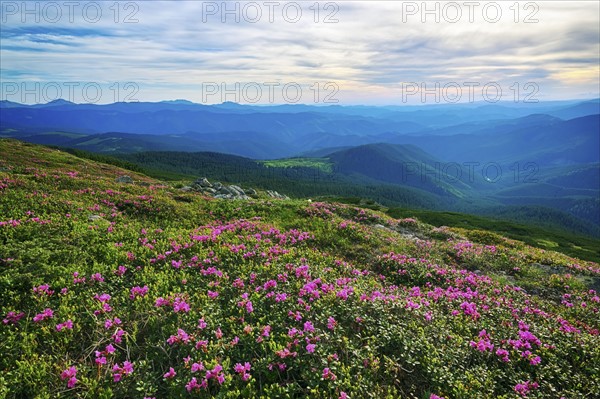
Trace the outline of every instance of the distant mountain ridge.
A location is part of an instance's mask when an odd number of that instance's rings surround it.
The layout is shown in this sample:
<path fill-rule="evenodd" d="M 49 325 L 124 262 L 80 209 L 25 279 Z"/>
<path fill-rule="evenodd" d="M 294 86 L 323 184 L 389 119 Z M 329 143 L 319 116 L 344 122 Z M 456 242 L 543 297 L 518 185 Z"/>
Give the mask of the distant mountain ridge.
<path fill-rule="evenodd" d="M 519 149 L 528 132 L 539 134 L 547 131 L 558 139 L 572 133 L 568 129 L 581 128 L 577 135 L 588 134 L 598 127 L 594 118 L 568 123 L 556 115 L 568 115 L 575 119 L 588 117 L 590 112 L 600 113 L 598 100 L 587 101 L 532 104 L 484 104 L 413 106 L 401 107 L 288 105 L 266 106 L 252 106 L 229 103 L 214 105 L 195 104 L 186 100 L 176 100 L 151 103 L 75 104 L 61 99 L 49 103 L 29 106 L 8 101 L 0 101 L 0 136 L 18 138 L 38 143 L 62 145 L 109 153 L 154 150 L 161 144 L 164 150 L 216 151 L 260 159 L 280 158 L 329 148 L 350 147 L 376 143 L 413 144 L 442 159 L 455 160 L 464 153 L 478 153 L 489 157 L 496 153 L 505 153 L 507 148 Z M 584 159 L 594 161 L 594 135 L 577 140 L 577 147 L 561 152 L 560 148 L 551 151 L 553 159 L 545 159 L 547 163 L 569 163 L 579 156 L 578 151 L 586 149 Z M 90 140 L 79 139 L 69 142 L 62 133 L 88 135 Z M 139 135 L 135 146 L 131 146 L 132 134 Z M 543 145 L 548 146 L 548 140 L 544 140 Z"/>

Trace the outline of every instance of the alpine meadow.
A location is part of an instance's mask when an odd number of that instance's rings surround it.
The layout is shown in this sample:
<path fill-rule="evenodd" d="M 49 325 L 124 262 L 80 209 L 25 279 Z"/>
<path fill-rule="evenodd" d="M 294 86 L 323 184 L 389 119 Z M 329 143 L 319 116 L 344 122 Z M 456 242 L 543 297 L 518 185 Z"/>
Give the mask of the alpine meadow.
<path fill-rule="evenodd" d="M 84 398 L 549 399 L 592 399 L 600 397 L 600 3 L 593 1 L 278 1 L 20 1 L 0 1 L 0 369 L 0 398 Z"/>

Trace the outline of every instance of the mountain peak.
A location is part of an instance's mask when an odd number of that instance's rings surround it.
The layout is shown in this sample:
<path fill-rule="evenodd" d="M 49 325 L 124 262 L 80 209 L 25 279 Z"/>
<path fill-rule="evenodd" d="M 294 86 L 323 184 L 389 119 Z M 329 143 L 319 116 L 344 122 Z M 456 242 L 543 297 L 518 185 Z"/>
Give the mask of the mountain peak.
<path fill-rule="evenodd" d="M 56 99 L 54 100 L 49 102 L 45 104 L 41 104 L 39 105 L 46 106 L 54 106 L 71 105 L 75 105 L 75 103 L 67 100 L 61 99 Z"/>
<path fill-rule="evenodd" d="M 167 100 L 161 101 L 161 103 L 174 104 L 190 105 L 194 105 L 195 103 L 185 99 L 176 99 L 174 100 Z"/>

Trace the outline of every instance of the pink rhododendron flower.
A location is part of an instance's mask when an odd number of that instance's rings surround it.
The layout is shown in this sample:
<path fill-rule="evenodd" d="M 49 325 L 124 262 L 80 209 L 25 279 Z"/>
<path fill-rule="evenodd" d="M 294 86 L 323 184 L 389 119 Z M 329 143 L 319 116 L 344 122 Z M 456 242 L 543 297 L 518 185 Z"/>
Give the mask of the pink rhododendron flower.
<path fill-rule="evenodd" d="M 68 380 L 67 383 L 67 387 L 69 388 L 73 388 L 76 384 L 78 381 L 76 377 L 77 373 L 77 370 L 75 366 L 71 366 L 63 371 L 60 376 L 62 381 L 63 380 Z"/>
<path fill-rule="evenodd" d="M 8 324 L 17 324 L 19 320 L 25 316 L 24 312 L 17 313 L 13 311 L 9 311 L 3 320 L 3 324 L 7 325 Z"/>
<path fill-rule="evenodd" d="M 166 379 L 170 379 L 175 377 L 177 373 L 175 371 L 173 368 L 174 367 L 170 367 L 169 371 L 162 376 Z"/>
<path fill-rule="evenodd" d="M 334 381 L 335 381 L 337 377 L 336 376 L 329 368 L 324 368 L 322 374 L 322 378 L 324 379 L 328 379 Z"/>
<path fill-rule="evenodd" d="M 56 326 L 56 330 L 60 332 L 61 331 L 64 329 L 67 329 L 72 330 L 73 326 L 73 323 L 70 319 L 62 323 L 57 324 Z"/>
<path fill-rule="evenodd" d="M 33 321 L 37 323 L 47 319 L 49 318 L 53 318 L 54 317 L 53 310 L 49 308 L 46 308 L 43 312 L 38 314 L 33 317 Z"/>

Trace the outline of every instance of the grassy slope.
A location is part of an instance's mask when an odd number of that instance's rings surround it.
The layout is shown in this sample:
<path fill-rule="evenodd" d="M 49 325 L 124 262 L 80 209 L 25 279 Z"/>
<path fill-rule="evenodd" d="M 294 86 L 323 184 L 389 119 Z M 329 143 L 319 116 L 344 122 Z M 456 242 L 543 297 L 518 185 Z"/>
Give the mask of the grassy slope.
<path fill-rule="evenodd" d="M 403 185 L 387 184 L 361 175 L 345 176 L 338 173 L 327 173 L 327 167 L 332 167 L 324 159 L 312 158 L 296 158 L 259 162 L 235 156 L 213 153 L 148 152 L 150 153 L 120 154 L 119 158 L 143 167 L 147 174 L 160 179 L 175 180 L 192 180 L 200 176 L 205 176 L 212 180 L 239 183 L 256 188 L 273 189 L 283 192 L 292 197 L 303 198 L 337 196 L 369 198 L 387 206 L 415 209 L 451 210 L 460 212 L 484 214 L 499 220 L 512 220 L 524 224 L 537 226 L 543 229 L 531 230 L 545 233 L 546 229 L 561 231 L 557 233 L 568 238 L 572 235 L 600 237 L 599 228 L 593 221 L 597 218 L 593 199 L 573 201 L 568 199 L 563 200 L 539 198 L 535 200 L 531 199 L 529 203 L 544 204 L 548 207 L 556 206 L 560 209 L 576 209 L 581 219 L 562 211 L 545 209 L 529 205 L 498 207 L 498 203 L 489 198 L 479 197 L 457 201 Z M 569 245 L 570 255 L 589 258 L 589 253 L 581 252 Z M 80 151 L 80 156 L 96 159 L 97 155 Z M 516 197 L 512 201 L 528 203 L 526 197 Z"/>
<path fill-rule="evenodd" d="M 268 167 L 286 168 L 295 167 L 304 167 L 315 168 L 322 171 L 326 173 L 331 173 L 333 169 L 332 164 L 327 158 L 285 158 L 287 159 L 273 160 L 261 161 L 261 163 Z"/>
<path fill-rule="evenodd" d="M 422 221 L 438 227 L 447 226 L 459 229 L 465 233 L 471 231 L 493 231 L 513 239 L 519 240 L 537 247 L 561 252 L 570 255 L 597 262 L 600 258 L 600 240 L 588 237 L 573 234 L 555 229 L 545 229 L 533 226 L 521 224 L 509 221 L 452 212 L 439 212 L 423 210 L 416 210 L 393 208 L 388 211 L 388 215 L 399 218 L 412 216 L 418 218 Z"/>
<path fill-rule="evenodd" d="M 341 204 L 267 200 L 222 201 L 182 192 L 139 174 L 34 145 L 0 140 L 0 313 L 5 321 L 0 327 L 0 397 L 340 397 L 344 391 L 352 398 L 429 398 L 434 394 L 449 398 L 518 398 L 516 390 L 529 389 L 528 398 L 568 397 L 579 398 L 600 396 L 600 353 L 598 297 L 588 289 L 598 286 L 599 266 L 501 237 L 493 231 L 479 231 L 475 239 L 495 244 L 486 246 L 468 241 L 465 229 L 437 228 L 414 219 L 394 219 L 382 213 Z M 126 173 L 136 184 L 117 184 L 114 178 Z M 72 388 L 64 371 L 73 366 L 77 371 Z M 504 362 L 497 349 L 505 350 L 510 362 Z M 56 329 L 70 319 L 74 327 Z M 44 309 L 52 309 L 53 315 L 44 319 Z M 129 374 L 124 362 L 132 362 L 133 371 Z M 163 377 L 173 367 L 172 377 Z"/>

